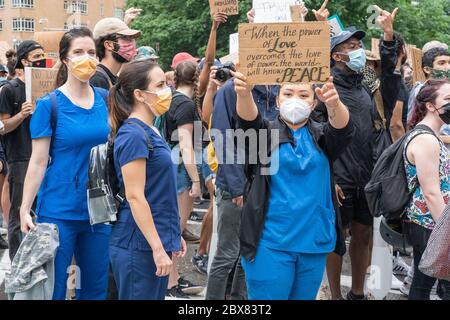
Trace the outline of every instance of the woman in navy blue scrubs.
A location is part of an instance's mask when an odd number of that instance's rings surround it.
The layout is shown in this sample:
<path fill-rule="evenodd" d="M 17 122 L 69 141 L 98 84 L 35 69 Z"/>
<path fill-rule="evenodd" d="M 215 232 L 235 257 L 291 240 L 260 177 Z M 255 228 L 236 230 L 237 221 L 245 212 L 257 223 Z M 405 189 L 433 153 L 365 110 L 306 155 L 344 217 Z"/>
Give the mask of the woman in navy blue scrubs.
<path fill-rule="evenodd" d="M 114 156 L 116 170 L 119 182 L 125 187 L 126 200 L 119 209 L 119 218 L 113 229 L 110 242 L 110 258 L 120 300 L 164 300 L 168 282 L 168 276 L 173 267 L 172 256 L 183 257 L 186 250 L 186 245 L 180 234 L 180 221 L 178 213 L 176 181 L 176 165 L 172 162 L 170 148 L 153 124 L 154 117 L 164 114 L 170 107 L 172 95 L 171 90 L 167 85 L 164 72 L 158 65 L 149 61 L 136 61 L 128 64 L 122 69 L 118 83 L 110 91 L 110 120 L 112 135 L 115 139 Z"/>
<path fill-rule="evenodd" d="M 21 211 L 21 228 L 24 233 L 35 227 L 29 212 L 38 191 L 37 212 L 37 222 L 57 224 L 60 244 L 55 258 L 55 282 L 53 300 L 66 300 L 68 269 L 75 254 L 77 277 L 82 283 L 77 283 L 76 298 L 83 300 L 104 300 L 107 295 L 107 281 L 109 257 L 108 246 L 111 227 L 107 225 L 91 226 L 89 222 L 86 187 L 88 178 L 88 167 L 90 151 L 93 147 L 106 142 L 109 133 L 108 120 L 108 112 L 105 100 L 107 94 L 106 90 L 90 87 L 89 80 L 95 72 L 97 64 L 95 44 L 90 29 L 80 28 L 67 31 L 61 40 L 59 53 L 62 64 L 57 77 L 57 89 L 51 94 L 40 99 L 31 120 L 30 129 L 33 146 L 32 154 L 25 181 Z M 56 105 L 56 124 L 52 119 L 52 107 Z M 52 160 L 49 164 L 49 154 Z"/>

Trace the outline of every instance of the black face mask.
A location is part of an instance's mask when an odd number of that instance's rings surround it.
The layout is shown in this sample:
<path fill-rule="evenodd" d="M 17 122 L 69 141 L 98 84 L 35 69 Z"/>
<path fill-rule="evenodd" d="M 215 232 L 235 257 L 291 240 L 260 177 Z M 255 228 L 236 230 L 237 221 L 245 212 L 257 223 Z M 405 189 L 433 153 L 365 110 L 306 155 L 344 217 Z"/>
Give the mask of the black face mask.
<path fill-rule="evenodd" d="M 42 59 L 42 60 L 33 61 L 33 62 L 30 61 L 32 67 L 35 68 L 46 68 L 46 59 Z"/>
<path fill-rule="evenodd" d="M 444 113 L 440 114 L 439 113 L 440 118 L 444 121 L 445 124 L 450 124 L 450 103 L 447 103 L 437 110 L 443 109 Z"/>

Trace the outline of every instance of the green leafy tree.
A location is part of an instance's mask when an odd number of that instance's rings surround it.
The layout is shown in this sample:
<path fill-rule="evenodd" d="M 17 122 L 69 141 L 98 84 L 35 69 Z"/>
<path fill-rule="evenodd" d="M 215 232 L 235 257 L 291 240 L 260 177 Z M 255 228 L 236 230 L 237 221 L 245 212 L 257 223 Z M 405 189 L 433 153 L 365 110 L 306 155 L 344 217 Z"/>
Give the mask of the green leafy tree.
<path fill-rule="evenodd" d="M 128 0 L 127 7 L 138 7 L 143 9 L 143 13 L 134 23 L 133 27 L 142 30 L 143 34 L 138 45 L 149 45 L 155 47 L 159 42 L 161 61 L 165 69 L 169 69 L 172 58 L 177 52 L 185 51 L 200 57 L 204 55 L 211 27 L 211 20 L 209 4 L 208 0 Z M 365 41 L 370 47 L 370 37 L 381 37 L 381 30 L 374 28 L 375 12 L 369 9 L 375 4 L 390 12 L 396 7 L 401 8 L 396 20 L 395 29 L 403 35 L 408 43 L 421 47 L 425 43 L 431 40 L 438 40 L 450 44 L 450 0 L 370 0 L 331 0 L 327 6 L 331 14 L 338 14 L 346 27 L 353 26 L 368 32 L 368 36 Z M 229 34 L 236 32 L 239 23 L 247 22 L 246 12 L 251 8 L 252 0 L 240 0 L 240 15 L 230 17 L 227 23 L 219 27 L 217 43 L 217 57 L 227 56 L 229 44 Z M 324 0 L 304 0 L 310 12 L 306 20 L 315 20 L 311 9 L 319 9 Z"/>

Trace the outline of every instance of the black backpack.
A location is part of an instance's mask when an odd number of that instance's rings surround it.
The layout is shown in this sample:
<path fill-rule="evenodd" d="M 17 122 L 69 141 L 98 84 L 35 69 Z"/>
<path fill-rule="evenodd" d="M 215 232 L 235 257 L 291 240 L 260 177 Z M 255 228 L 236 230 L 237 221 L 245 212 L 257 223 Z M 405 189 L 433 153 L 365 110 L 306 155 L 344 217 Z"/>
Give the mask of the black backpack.
<path fill-rule="evenodd" d="M 404 209 L 411 199 L 411 195 L 408 188 L 407 180 L 404 162 L 404 156 L 405 144 L 408 137 L 413 131 L 420 129 L 427 131 L 418 135 L 427 133 L 435 135 L 433 131 L 428 127 L 424 125 L 419 125 L 414 129 L 384 151 L 376 163 L 369 182 L 365 188 L 365 193 L 367 201 L 371 214 L 375 217 L 383 216 L 389 220 L 402 220 Z"/>

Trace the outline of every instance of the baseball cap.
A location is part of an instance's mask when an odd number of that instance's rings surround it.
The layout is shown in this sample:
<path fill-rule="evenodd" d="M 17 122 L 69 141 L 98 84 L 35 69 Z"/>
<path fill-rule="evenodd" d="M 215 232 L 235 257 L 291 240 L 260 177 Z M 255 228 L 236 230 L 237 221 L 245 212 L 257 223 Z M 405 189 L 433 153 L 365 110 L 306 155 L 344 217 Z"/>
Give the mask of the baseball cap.
<path fill-rule="evenodd" d="M 21 61 L 22 59 L 26 59 L 29 53 L 37 49 L 44 49 L 40 44 L 33 40 L 26 40 L 21 43 L 18 47 L 17 52 L 17 60 L 14 68 L 17 69 L 23 69 L 24 67 Z"/>
<path fill-rule="evenodd" d="M 331 38 L 331 52 L 333 53 L 336 47 L 341 44 L 353 37 L 355 37 L 360 40 L 362 40 L 366 35 L 367 34 L 363 31 L 357 30 L 353 30 L 351 31 L 345 30 L 335 36 Z"/>
<path fill-rule="evenodd" d="M 220 60 L 216 59 L 215 58 L 213 65 L 213 66 L 220 67 L 223 65 Z M 202 71 L 205 64 L 205 58 L 202 58 L 200 62 L 198 67 L 199 67 L 200 71 L 201 69 Z"/>
<path fill-rule="evenodd" d="M 2 72 L 9 73 L 8 69 L 4 66 L 2 65 L 0 65 L 0 72 Z"/>
<path fill-rule="evenodd" d="M 111 17 L 109 18 L 105 18 L 101 20 L 95 25 L 93 33 L 94 39 L 98 39 L 105 36 L 113 34 L 117 34 L 125 36 L 136 37 L 136 38 L 140 36 L 141 32 L 137 30 L 130 29 L 125 22 L 117 18 Z"/>
<path fill-rule="evenodd" d="M 193 56 L 186 52 L 183 52 L 176 54 L 173 59 L 171 67 L 173 68 L 171 69 L 175 69 L 178 64 L 182 62 L 188 61 L 199 62 L 200 59 L 198 58 L 194 58 Z"/>
<path fill-rule="evenodd" d="M 151 59 L 159 59 L 159 57 L 156 53 L 155 49 L 151 48 L 153 47 L 146 46 L 144 46 L 137 49 L 137 54 L 135 58 L 136 61 Z"/>

